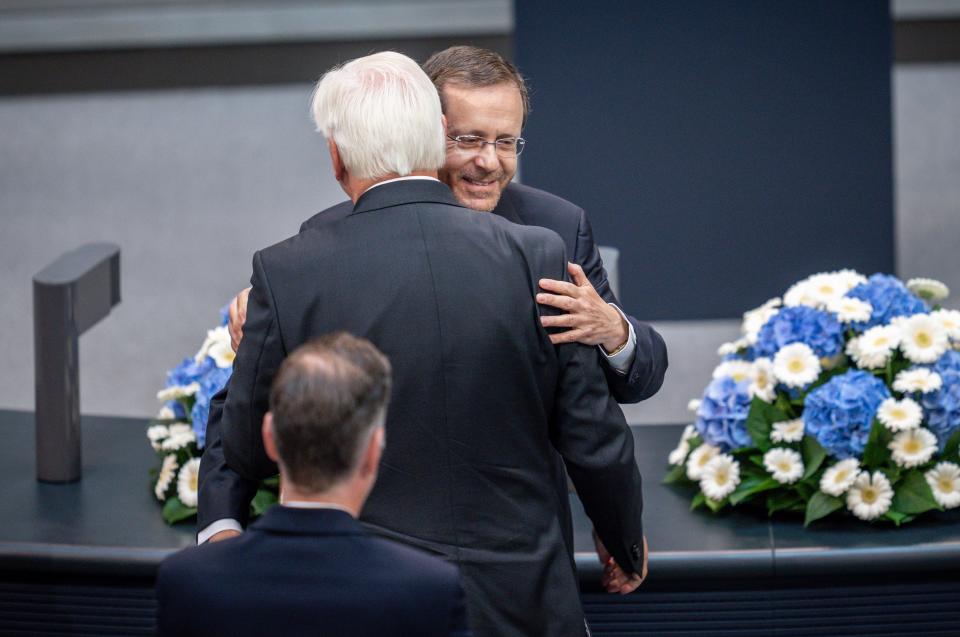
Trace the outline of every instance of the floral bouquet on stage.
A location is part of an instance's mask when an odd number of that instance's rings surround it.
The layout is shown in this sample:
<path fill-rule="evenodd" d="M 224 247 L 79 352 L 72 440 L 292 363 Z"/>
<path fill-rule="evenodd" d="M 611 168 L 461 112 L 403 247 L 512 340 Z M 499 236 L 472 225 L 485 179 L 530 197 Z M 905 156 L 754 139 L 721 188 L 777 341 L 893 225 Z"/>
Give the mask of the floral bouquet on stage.
<path fill-rule="evenodd" d="M 742 338 L 719 348 L 722 359 L 701 399 L 690 402 L 697 420 L 685 430 L 678 446 L 669 456 L 670 470 L 664 482 L 688 483 L 698 488 L 691 507 L 707 506 L 712 512 L 750 502 L 765 508 L 769 515 L 782 511 L 805 513 L 805 525 L 845 508 L 860 520 L 887 520 L 899 526 L 926 512 L 960 507 L 960 312 L 941 309 L 935 304 L 949 294 L 945 284 L 928 279 L 912 279 L 905 285 L 893 276 L 876 274 L 868 278 L 850 270 L 817 274 L 795 284 L 786 293 L 743 315 Z"/>
<path fill-rule="evenodd" d="M 163 505 L 162 516 L 169 525 L 193 517 L 197 511 L 198 477 L 201 451 L 205 443 L 205 433 L 211 398 L 225 386 L 231 375 L 234 357 L 227 328 L 227 315 L 225 307 L 221 312 L 221 326 L 207 332 L 207 336 L 196 355 L 185 359 L 176 367 L 168 372 L 165 388 L 156 395 L 164 404 L 156 418 L 152 420 L 147 430 L 147 437 L 161 460 L 159 468 L 151 471 L 154 495 Z M 252 504 L 252 515 L 257 516 L 277 501 L 278 480 L 274 478 L 263 482 Z"/>

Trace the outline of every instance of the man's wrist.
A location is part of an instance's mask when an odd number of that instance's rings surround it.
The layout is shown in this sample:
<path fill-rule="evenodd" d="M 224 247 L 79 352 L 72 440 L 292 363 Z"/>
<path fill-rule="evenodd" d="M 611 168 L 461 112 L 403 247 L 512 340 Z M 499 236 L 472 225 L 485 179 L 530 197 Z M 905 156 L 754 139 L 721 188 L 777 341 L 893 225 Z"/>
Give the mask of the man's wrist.
<path fill-rule="evenodd" d="M 629 342 L 630 338 L 630 333 L 629 324 L 617 308 L 611 304 L 607 304 L 612 312 L 612 317 L 615 317 L 617 329 L 611 337 L 601 343 L 601 346 L 607 356 L 614 356 L 623 350 Z"/>
<path fill-rule="evenodd" d="M 238 521 L 233 519 L 225 518 L 212 523 L 198 533 L 198 545 L 206 542 L 212 537 L 218 533 L 225 530 L 234 530 L 242 533 L 242 527 Z"/>

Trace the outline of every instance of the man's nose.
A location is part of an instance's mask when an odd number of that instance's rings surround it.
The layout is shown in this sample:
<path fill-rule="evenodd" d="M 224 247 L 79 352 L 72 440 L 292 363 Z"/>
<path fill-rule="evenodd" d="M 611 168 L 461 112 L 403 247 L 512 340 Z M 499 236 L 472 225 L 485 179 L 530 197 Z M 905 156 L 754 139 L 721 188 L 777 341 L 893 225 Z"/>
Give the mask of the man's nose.
<path fill-rule="evenodd" d="M 499 164 L 499 157 L 496 152 L 494 144 L 484 144 L 475 156 L 474 160 L 477 166 L 488 172 L 496 170 Z"/>

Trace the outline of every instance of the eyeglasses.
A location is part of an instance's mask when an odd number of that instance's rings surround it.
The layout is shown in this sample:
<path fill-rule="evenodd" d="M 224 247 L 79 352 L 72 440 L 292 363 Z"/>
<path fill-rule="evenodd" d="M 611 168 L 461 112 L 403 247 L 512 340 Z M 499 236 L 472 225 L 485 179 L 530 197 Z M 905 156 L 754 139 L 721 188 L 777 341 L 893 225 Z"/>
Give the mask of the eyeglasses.
<path fill-rule="evenodd" d="M 457 149 L 466 152 L 482 152 L 485 145 L 493 145 L 497 154 L 503 157 L 507 158 L 519 156 L 523 151 L 525 144 L 525 140 L 520 137 L 508 137 L 502 138 L 492 141 L 488 141 L 477 135 L 464 135 L 452 136 L 448 135 L 447 138 L 454 143 Z"/>

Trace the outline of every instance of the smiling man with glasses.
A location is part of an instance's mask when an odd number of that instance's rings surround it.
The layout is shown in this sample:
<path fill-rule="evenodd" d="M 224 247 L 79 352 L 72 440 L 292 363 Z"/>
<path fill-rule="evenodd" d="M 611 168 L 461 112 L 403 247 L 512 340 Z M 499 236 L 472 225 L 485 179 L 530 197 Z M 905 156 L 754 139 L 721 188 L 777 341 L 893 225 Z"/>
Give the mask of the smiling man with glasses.
<path fill-rule="evenodd" d="M 446 161 L 438 175 L 462 205 L 481 212 L 491 212 L 518 224 L 545 227 L 557 233 L 565 242 L 571 282 L 542 279 L 538 301 L 563 312 L 542 318 L 543 325 L 552 329 L 551 339 L 555 344 L 577 342 L 596 347 L 612 396 L 620 403 L 638 402 L 653 395 L 661 386 L 667 365 L 666 345 L 653 328 L 622 312 L 610 286 L 585 213 L 580 207 L 547 192 L 512 182 L 517 170 L 517 157 L 527 142 L 520 136 L 531 106 L 526 85 L 515 66 L 493 51 L 460 45 L 434 54 L 422 67 L 438 90 L 447 125 Z M 198 522 L 198 541 L 217 540 L 238 534 L 257 485 L 244 483 L 225 464 L 218 431 L 224 391 L 211 402 L 206 448 L 201 465 Z M 568 550 L 573 550 L 565 471 L 558 456 L 552 459 L 556 467 L 556 488 Z M 639 574 L 628 575 L 607 559 L 604 583 L 609 591 L 625 593 L 637 588 L 641 580 Z M 300 231 L 318 227 L 351 214 L 353 202 L 345 202 L 315 215 L 303 224 Z M 241 338 L 246 304 L 246 290 L 231 305 L 231 333 L 235 349 Z M 637 559 L 645 559 L 645 547 L 633 546 Z M 597 546 L 601 560 L 609 557 L 602 545 Z"/>

